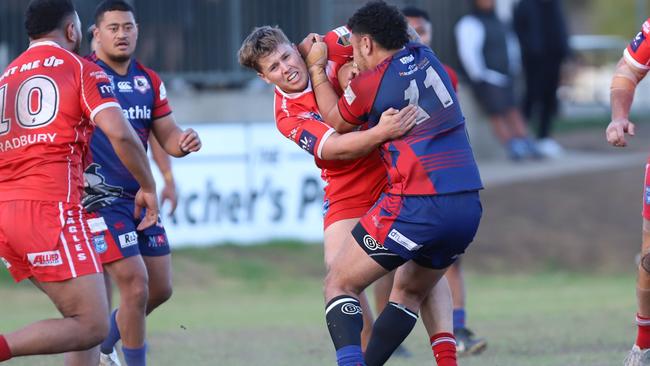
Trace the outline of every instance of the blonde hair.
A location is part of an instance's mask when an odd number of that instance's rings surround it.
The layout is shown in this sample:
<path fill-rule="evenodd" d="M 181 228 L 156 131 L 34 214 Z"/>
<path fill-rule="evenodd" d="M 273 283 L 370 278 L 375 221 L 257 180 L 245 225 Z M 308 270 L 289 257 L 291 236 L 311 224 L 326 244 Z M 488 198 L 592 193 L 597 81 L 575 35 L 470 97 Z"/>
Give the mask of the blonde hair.
<path fill-rule="evenodd" d="M 258 60 L 272 53 L 282 44 L 292 44 L 282 30 L 276 26 L 264 26 L 254 28 L 252 32 L 244 40 L 238 52 L 238 59 L 240 64 L 245 67 L 261 72 L 259 68 Z"/>

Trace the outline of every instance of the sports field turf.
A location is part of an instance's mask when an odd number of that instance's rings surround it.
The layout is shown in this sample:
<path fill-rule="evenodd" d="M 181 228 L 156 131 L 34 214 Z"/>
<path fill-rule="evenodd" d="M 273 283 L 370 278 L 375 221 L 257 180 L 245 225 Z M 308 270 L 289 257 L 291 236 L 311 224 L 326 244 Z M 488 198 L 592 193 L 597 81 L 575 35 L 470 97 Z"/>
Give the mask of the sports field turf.
<path fill-rule="evenodd" d="M 175 292 L 171 301 L 151 316 L 149 322 L 150 365 L 334 365 L 333 352 L 324 322 L 321 294 L 321 247 L 281 244 L 250 247 L 224 247 L 184 250 L 175 253 Z M 479 275 L 469 272 L 469 321 L 472 328 L 489 339 L 489 348 L 481 357 L 462 358 L 459 365 L 512 366 L 540 365 L 557 366 L 582 365 L 599 366 L 620 365 L 626 351 L 634 340 L 634 275 L 599 275 L 556 273 Z M 57 315 L 47 299 L 30 285 L 12 286 L 4 269 L 0 275 L 0 332 L 6 332 L 32 320 Z M 434 365 L 423 328 L 418 326 L 407 341 L 407 345 L 414 355 L 411 359 L 392 359 L 387 365 Z M 7 366 L 63 364 L 59 356 L 19 359 L 8 362 Z"/>

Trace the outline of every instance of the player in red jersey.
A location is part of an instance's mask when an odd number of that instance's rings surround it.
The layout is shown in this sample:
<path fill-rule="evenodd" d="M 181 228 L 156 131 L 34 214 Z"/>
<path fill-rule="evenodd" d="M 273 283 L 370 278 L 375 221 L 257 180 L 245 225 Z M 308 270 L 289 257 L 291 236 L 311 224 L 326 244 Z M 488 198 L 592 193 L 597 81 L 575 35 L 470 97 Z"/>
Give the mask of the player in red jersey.
<path fill-rule="evenodd" d="M 315 95 L 325 120 L 341 132 L 350 131 L 357 125 L 368 124 L 371 130 L 376 125 L 379 113 L 389 108 L 401 108 L 412 103 L 418 108 L 417 126 L 405 136 L 382 145 L 382 156 L 389 178 L 389 188 L 355 228 L 338 255 L 325 281 L 326 318 L 335 348 L 339 365 L 382 365 L 412 329 L 423 301 L 430 290 L 442 277 L 447 269 L 470 244 L 478 228 L 482 210 L 478 193 L 482 186 L 464 124 L 464 119 L 447 73 L 429 48 L 421 44 L 409 42 L 406 21 L 397 9 L 382 2 L 370 2 L 357 11 L 349 21 L 354 57 L 362 73 L 352 81 L 340 99 L 329 85 L 325 71 L 327 49 L 323 43 L 315 43 L 307 59 Z M 360 318 L 356 296 L 370 283 L 399 266 L 391 296 L 391 303 L 377 319 L 372 338 L 364 357 L 359 346 Z M 433 345 L 444 343 L 444 350 L 435 353 L 439 365 L 456 365 L 456 352 L 452 333 L 431 340 Z M 375 335 L 383 332 L 382 336 L 375 343 Z"/>
<path fill-rule="evenodd" d="M 635 135 L 635 126 L 629 119 L 629 114 L 637 84 L 644 78 L 650 69 L 650 18 L 643 23 L 641 30 L 630 43 L 624 51 L 623 55 L 618 64 L 611 83 L 610 93 L 611 105 L 611 121 L 606 130 L 606 140 L 615 147 L 625 147 L 627 143 L 624 134 Z M 637 291 L 637 300 L 638 306 L 636 319 L 637 325 L 637 337 L 634 345 L 623 363 L 627 366 L 650 366 L 650 173 L 650 161 L 646 164 L 643 200 L 643 212 L 641 258 L 638 268 Z"/>
<path fill-rule="evenodd" d="M 279 131 L 313 156 L 316 164 L 322 171 L 321 177 L 326 183 L 324 205 L 324 234 L 325 264 L 328 270 L 336 253 L 340 250 L 341 238 L 351 230 L 358 220 L 372 205 L 385 186 L 385 177 L 376 148 L 386 140 L 401 135 L 413 126 L 413 111 L 405 110 L 400 113 L 393 111 L 387 112 L 381 128 L 376 131 L 358 131 L 349 136 L 340 135 L 322 121 L 309 81 L 306 65 L 297 50 L 279 28 L 264 26 L 256 29 L 245 39 L 239 52 L 240 64 L 256 71 L 263 80 L 276 86 L 275 91 L 275 118 Z M 368 341 L 371 329 L 372 317 L 366 298 L 361 297 L 365 312 L 364 345 Z M 337 74 L 332 68 L 330 75 Z"/>
<path fill-rule="evenodd" d="M 110 137 L 120 158 L 139 181 L 142 188 L 137 195 L 136 215 L 146 206 L 147 214 L 141 225 L 142 229 L 155 224 L 158 213 L 155 186 L 146 155 L 137 137 L 124 118 L 107 76 L 100 68 L 71 53 L 78 50 L 82 36 L 81 25 L 71 0 L 33 0 L 28 6 L 25 23 L 31 46 L 7 67 L 0 80 L 0 257 L 16 281 L 28 278 L 47 294 L 64 318 L 36 322 L 17 331 L 0 335 L 0 362 L 18 356 L 83 351 L 66 354 L 66 365 L 90 365 L 98 363 L 97 345 L 106 336 L 108 329 L 108 311 L 100 262 L 92 247 L 92 228 L 104 226 L 100 220 L 89 221 L 80 204 L 83 186 L 83 154 L 87 152 L 89 138 L 96 124 Z"/>

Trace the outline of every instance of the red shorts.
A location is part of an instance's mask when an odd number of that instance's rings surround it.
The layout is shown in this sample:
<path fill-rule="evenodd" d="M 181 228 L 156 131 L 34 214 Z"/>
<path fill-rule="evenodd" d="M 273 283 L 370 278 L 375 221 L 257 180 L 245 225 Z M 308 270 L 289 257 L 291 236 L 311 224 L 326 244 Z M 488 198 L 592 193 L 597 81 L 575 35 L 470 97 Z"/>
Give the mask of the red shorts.
<path fill-rule="evenodd" d="M 351 185 L 355 185 L 358 187 L 350 187 L 345 196 L 329 196 L 326 191 L 325 199 L 323 204 L 324 224 L 324 230 L 333 223 L 342 220 L 362 217 L 370 210 L 381 195 L 386 187 L 385 180 L 370 184 L 366 183 L 362 185 L 357 183 Z"/>
<path fill-rule="evenodd" d="M 643 186 L 643 218 L 650 221 L 650 160 L 645 166 L 645 176 Z"/>
<path fill-rule="evenodd" d="M 16 200 L 14 201 L 0 201 L 0 258 L 7 268 L 16 282 L 32 277 L 41 282 L 58 282 L 85 275 L 102 272 L 101 263 L 92 246 L 92 235 L 88 225 L 86 213 L 80 205 L 59 202 Z"/>

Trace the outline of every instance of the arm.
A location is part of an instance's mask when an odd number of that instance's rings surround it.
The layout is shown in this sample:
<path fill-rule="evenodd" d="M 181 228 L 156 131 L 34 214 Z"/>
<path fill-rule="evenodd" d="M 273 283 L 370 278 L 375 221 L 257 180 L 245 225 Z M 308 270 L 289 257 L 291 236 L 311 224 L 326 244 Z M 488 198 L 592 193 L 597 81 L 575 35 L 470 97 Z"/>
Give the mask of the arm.
<path fill-rule="evenodd" d="M 195 152 L 199 150 L 202 145 L 198 134 L 192 129 L 183 130 L 178 127 L 172 114 L 169 114 L 161 118 L 156 119 L 152 125 L 152 130 L 156 138 L 166 153 L 175 157 L 181 157 L 185 156 L 191 152 Z"/>
<path fill-rule="evenodd" d="M 648 71 L 647 69 L 642 69 L 632 65 L 623 57 L 617 65 L 615 73 L 610 86 L 611 114 L 611 121 L 606 130 L 606 136 L 608 143 L 618 147 L 623 147 L 627 145 L 625 138 L 625 132 L 633 137 L 635 127 L 633 123 L 629 121 L 629 113 L 633 101 L 636 85 L 644 78 Z"/>
<path fill-rule="evenodd" d="M 481 22 L 472 16 L 467 16 L 462 18 L 455 28 L 455 33 L 459 57 L 464 68 L 470 79 L 474 82 L 486 82 L 496 85 L 505 85 L 508 81 L 508 76 L 487 68 L 482 51 L 485 39 L 485 30 Z"/>
<path fill-rule="evenodd" d="M 333 127 L 337 132 L 342 133 L 349 132 L 356 129 L 356 126 L 345 121 L 339 112 L 337 104 L 339 98 L 329 81 L 326 73 L 327 57 L 327 45 L 323 42 L 315 42 L 312 46 L 307 56 L 306 61 L 308 67 L 314 93 L 316 97 L 317 103 L 322 116 L 327 124 Z"/>
<path fill-rule="evenodd" d="M 94 122 L 105 134 L 108 138 L 117 155 L 125 166 L 138 182 L 141 188 L 136 197 L 136 204 L 135 217 L 140 217 L 141 209 L 147 207 L 146 215 L 138 227 L 141 230 L 156 223 L 158 216 L 158 208 L 155 182 L 151 173 L 148 159 L 143 146 L 129 122 L 125 120 L 121 110 L 117 107 L 112 107 L 101 110 L 94 118 Z"/>
<path fill-rule="evenodd" d="M 169 215 L 173 215 L 177 206 L 178 201 L 173 173 L 171 165 L 171 160 L 169 156 L 153 135 L 150 135 L 149 140 L 149 145 L 153 159 L 164 178 L 164 185 L 160 197 L 160 204 L 163 205 L 165 201 L 169 201 L 171 205 Z"/>
<path fill-rule="evenodd" d="M 344 160 L 360 158 L 367 155 L 385 142 L 402 136 L 410 130 L 415 124 L 417 113 L 417 109 L 412 104 L 399 111 L 391 108 L 383 113 L 377 126 L 368 130 L 358 131 L 342 134 L 334 132 L 322 143 L 322 149 L 318 153 L 320 158 L 324 160 Z"/>

